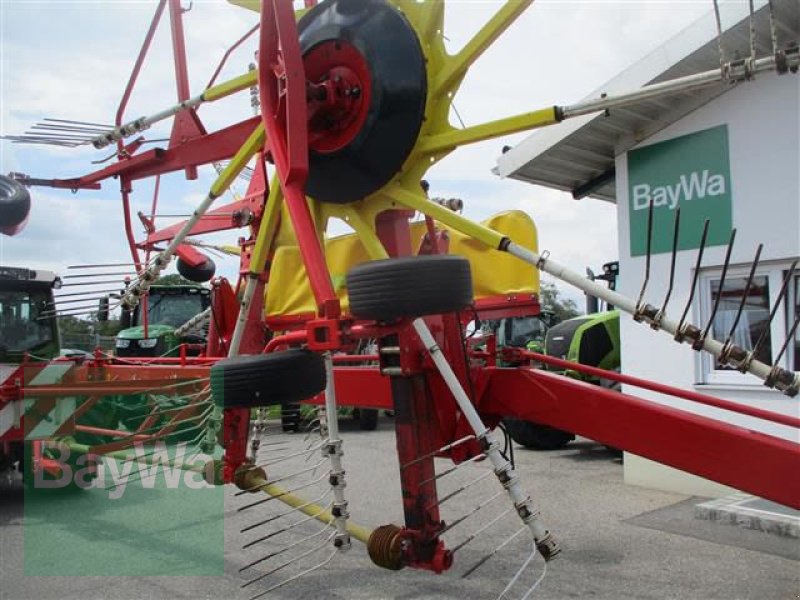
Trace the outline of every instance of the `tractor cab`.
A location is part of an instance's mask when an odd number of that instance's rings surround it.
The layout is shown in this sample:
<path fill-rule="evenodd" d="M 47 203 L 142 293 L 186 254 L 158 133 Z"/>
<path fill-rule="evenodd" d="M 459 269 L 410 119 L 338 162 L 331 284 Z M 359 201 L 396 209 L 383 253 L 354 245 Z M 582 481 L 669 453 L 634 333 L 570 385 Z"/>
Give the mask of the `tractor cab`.
<path fill-rule="evenodd" d="M 11 364 L 19 364 L 26 355 L 39 359 L 48 360 L 58 356 L 60 344 L 58 328 L 53 309 L 53 289 L 60 287 L 61 281 L 53 272 L 0 266 L 0 363 Z"/>
<path fill-rule="evenodd" d="M 193 323 L 196 317 L 208 309 L 210 305 L 210 290 L 201 286 L 181 285 L 172 285 L 166 286 L 154 285 L 149 290 L 146 300 L 139 303 L 133 311 L 123 311 L 122 318 L 123 329 L 118 333 L 115 341 L 116 353 L 119 357 L 142 356 L 167 356 L 177 354 L 180 344 L 185 343 L 193 346 L 196 354 L 199 346 L 205 344 L 207 336 L 207 320 Z"/>
<path fill-rule="evenodd" d="M 487 322 L 484 326 L 484 331 L 494 333 L 496 337 L 498 347 L 508 346 L 528 349 L 538 352 L 543 351 L 546 336 L 549 329 L 559 322 L 558 317 L 552 312 L 543 310 L 535 315 L 515 316 Z"/>

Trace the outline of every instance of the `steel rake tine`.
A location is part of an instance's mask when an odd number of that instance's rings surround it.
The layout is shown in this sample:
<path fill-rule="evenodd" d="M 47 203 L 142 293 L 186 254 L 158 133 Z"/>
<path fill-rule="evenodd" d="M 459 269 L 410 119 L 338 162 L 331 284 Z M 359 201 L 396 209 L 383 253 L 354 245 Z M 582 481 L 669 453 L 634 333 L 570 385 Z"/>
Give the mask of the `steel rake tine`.
<path fill-rule="evenodd" d="M 732 228 L 721 273 L 719 286 L 719 290 L 706 326 L 699 338 L 695 342 L 692 347 L 696 350 L 701 350 L 705 339 L 710 331 L 721 301 L 731 257 L 737 231 L 736 228 Z"/>
<path fill-rule="evenodd" d="M 262 521 L 249 525 L 241 529 L 239 533 L 245 533 L 252 530 L 267 524 L 280 518 L 301 510 L 313 504 L 317 504 L 323 500 L 333 491 L 329 487 L 324 493 L 317 498 L 294 507 L 282 513 L 280 513 Z"/>
<path fill-rule="evenodd" d="M 60 298 L 80 296 L 85 296 L 95 294 L 114 293 L 119 291 L 118 287 L 113 289 L 99 290 L 88 290 L 80 292 L 71 293 L 65 294 L 60 294 L 55 297 L 55 301 L 58 302 Z"/>
<path fill-rule="evenodd" d="M 703 256 L 706 244 L 710 221 L 705 219 L 696 261 L 692 283 L 690 290 L 690 294 L 679 322 L 676 328 L 675 338 L 677 342 L 683 341 L 683 335 L 684 325 L 693 301 L 699 279 Z"/>
<path fill-rule="evenodd" d="M 730 343 L 734 335 L 737 328 L 753 282 L 755 273 L 758 266 L 763 248 L 763 244 L 760 243 L 757 248 L 755 257 L 750 269 L 748 277 L 736 315 L 725 341 L 724 344 L 727 347 Z"/>
<path fill-rule="evenodd" d="M 798 313 L 795 319 L 793 324 L 789 330 L 782 346 L 774 362 L 775 365 L 778 365 L 787 349 L 790 342 L 794 337 L 800 323 L 800 313 Z"/>
<path fill-rule="evenodd" d="M 315 447 L 309 449 L 305 449 L 298 452 L 294 452 L 277 458 L 269 462 L 259 463 L 258 466 L 263 468 L 277 464 L 283 462 L 287 460 L 308 454 L 313 454 L 314 451 L 323 447 L 324 443 L 320 443 Z"/>
<path fill-rule="evenodd" d="M 784 279 L 780 290 L 770 314 L 767 322 L 759 337 L 757 342 L 750 354 L 755 358 L 766 340 L 767 335 L 770 331 L 771 325 L 777 313 L 779 307 L 787 291 L 788 286 L 792 279 L 798 263 L 796 259 L 791 265 L 789 271 Z"/>
<path fill-rule="evenodd" d="M 496 600 L 501 600 L 511 589 L 517 582 L 520 576 L 535 558 L 537 554 L 535 544 L 532 544 L 532 550 L 528 557 L 518 570 L 510 582 L 497 598 Z M 543 560 L 543 569 L 542 573 L 524 595 L 519 600 L 527 600 L 530 596 L 538 587 L 545 577 L 547 572 L 547 561 Z"/>
<path fill-rule="evenodd" d="M 327 460 L 323 459 L 312 466 L 278 478 L 273 480 L 268 480 L 266 484 L 274 484 L 295 478 L 305 473 L 312 472 L 312 473 L 322 464 Z M 238 491 L 235 495 L 240 496 L 260 489 L 263 485 L 257 485 L 245 490 Z"/>
<path fill-rule="evenodd" d="M 422 461 L 454 448 L 475 438 L 474 434 L 470 434 L 442 447 L 439 449 L 425 455 L 416 458 L 400 466 L 401 471 Z"/>
<path fill-rule="evenodd" d="M 329 527 L 324 527 L 313 533 L 293 543 L 254 561 L 240 568 L 239 573 L 243 572 L 276 556 L 278 556 L 328 531 Z M 245 583 L 242 587 L 247 587 L 252 584 L 265 578 L 275 572 L 293 563 L 289 562 L 260 576 Z M 335 534 L 335 530 L 334 533 L 316 548 L 314 548 L 310 551 L 295 558 L 295 561 L 306 556 L 324 546 Z"/>
<path fill-rule="evenodd" d="M 470 487 L 476 484 L 489 476 L 494 474 L 494 471 L 488 470 L 486 473 L 480 476 L 471 482 L 464 485 L 458 488 L 457 489 L 441 498 L 438 502 L 439 507 L 450 500 Z"/>
<path fill-rule="evenodd" d="M 439 534 L 443 534 L 451 530 L 471 516 L 473 515 L 499 497 L 504 494 L 504 490 L 501 490 L 479 504 L 471 511 L 465 514 L 446 525 L 444 529 Z"/>
<path fill-rule="evenodd" d="M 272 538 L 303 524 L 316 519 L 318 517 L 333 506 L 333 502 L 329 502 L 326 506 L 320 507 L 319 511 L 311 515 L 305 517 L 279 530 L 277 530 L 267 535 L 249 542 L 242 547 L 242 549 L 246 549 Z"/>
<path fill-rule="evenodd" d="M 420 486 L 441 479 L 454 472 L 463 466 L 476 462 L 486 457 L 485 453 L 481 453 L 453 466 L 430 478 L 424 480 L 419 483 Z"/>
<path fill-rule="evenodd" d="M 281 493 L 249 504 L 242 507 L 237 508 L 237 512 L 242 512 L 249 509 L 266 503 L 272 500 L 281 498 L 282 497 L 317 484 L 325 479 L 328 475 L 327 473 L 316 479 L 291 489 L 286 490 Z M 271 483 L 273 482 L 267 482 L 267 485 Z"/>
<path fill-rule="evenodd" d="M 289 578 L 280 583 L 273 586 L 256 595 L 251 597 L 250 600 L 256 600 L 277 589 L 297 579 L 323 567 L 329 563 L 336 555 L 338 551 L 334 551 L 324 561 Z M 330 536 L 328 541 L 334 537 Z"/>
<path fill-rule="evenodd" d="M 674 225 L 673 230 L 673 239 L 671 256 L 670 271 L 668 286 L 661 308 L 657 313 L 651 325 L 654 328 L 659 328 L 664 315 L 666 312 L 674 287 L 675 272 L 680 230 L 680 219 L 681 209 L 679 205 L 675 211 Z"/>
<path fill-rule="evenodd" d="M 109 125 L 92 122 L 88 122 L 75 120 L 45 117 L 41 120 L 48 122 L 65 123 L 71 124 L 84 125 L 96 127 L 104 129 L 112 129 L 116 126 L 112 125 Z"/>
<path fill-rule="evenodd" d="M 770 34 L 772 49 L 772 54 L 777 55 L 779 51 L 777 35 L 777 30 L 775 18 L 774 13 L 773 0 L 768 0 Z"/>
<path fill-rule="evenodd" d="M 496 523 L 512 511 L 514 507 L 509 507 L 496 516 L 470 535 L 463 541 L 450 550 L 453 555 L 459 550 L 471 542 L 487 529 Z M 481 564 L 491 556 L 498 551 L 523 531 L 527 528 L 522 528 L 504 542 L 482 560 Z M 461 578 L 466 578 L 474 569 L 468 571 Z"/>
<path fill-rule="evenodd" d="M 651 199 L 648 206 L 647 236 L 646 243 L 646 253 L 645 276 L 644 280 L 636 305 L 636 314 L 634 315 L 635 319 L 639 314 L 643 306 L 643 302 L 646 290 L 649 284 L 651 263 L 651 254 L 653 227 L 653 222 L 654 204 Z"/>
<path fill-rule="evenodd" d="M 163 463 L 159 461 L 157 464 L 146 463 L 140 467 L 140 468 L 126 476 L 122 481 L 113 483 L 105 488 L 105 491 L 115 489 L 123 484 L 127 485 L 142 479 L 144 471 L 150 468 L 164 467 Z M 156 452 L 153 452 L 139 456 L 136 456 L 122 462 L 130 462 L 141 463 L 143 459 L 153 456 Z M 190 459 L 184 459 L 182 463 L 193 462 L 201 453 L 197 452 L 191 456 Z"/>

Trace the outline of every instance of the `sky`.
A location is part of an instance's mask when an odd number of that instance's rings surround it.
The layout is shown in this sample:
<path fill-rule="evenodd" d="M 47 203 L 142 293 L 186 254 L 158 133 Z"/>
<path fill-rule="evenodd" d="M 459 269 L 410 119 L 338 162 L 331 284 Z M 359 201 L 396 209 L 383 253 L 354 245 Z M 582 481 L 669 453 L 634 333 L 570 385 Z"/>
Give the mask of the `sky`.
<path fill-rule="evenodd" d="M 712 9 L 712 0 L 539 0 L 530 7 L 472 68 L 454 101 L 461 119 L 468 126 L 548 106 L 575 103 Z M 149 1 L 0 0 L 0 133 L 10 135 L 19 134 L 44 117 L 111 123 L 156 4 Z M 517 144 L 527 134 L 519 134 L 459 149 L 428 172 L 432 195 L 462 198 L 466 216 L 479 220 L 502 210 L 519 209 L 529 212 L 538 226 L 540 250 L 548 249 L 554 259 L 580 272 L 618 257 L 614 204 L 592 199 L 575 201 L 568 194 L 499 177 L 491 173 L 503 146 Z M 15 237 L 0 236 L 0 264 L 44 268 L 66 274 L 70 265 L 131 262 L 125 241 L 118 182 L 108 179 L 99 191 L 71 191 L 32 187 L 32 210 L 27 228 Z M 202 91 L 226 48 L 257 22 L 256 14 L 219 0 L 195 0 L 185 18 L 192 95 Z M 43 178 L 73 177 L 99 168 L 90 162 L 108 157 L 109 151 L 17 145 L 0 139 L 0 173 L 16 171 Z M 167 22 L 159 30 L 125 115 L 129 119 L 151 114 L 174 103 L 175 97 Z M 455 51 L 500 7 L 500 1 L 448 1 L 445 31 L 449 49 Z M 179 173 L 162 179 L 158 213 L 189 214 L 205 195 L 215 173 L 208 166 L 197 181 L 186 181 Z M 199 114 L 209 131 L 252 115 L 247 94 L 240 94 L 200 109 Z M 254 37 L 231 55 L 221 81 L 246 71 L 257 42 Z M 149 213 L 153 190 L 152 181 L 135 183 L 132 210 Z M 238 259 L 217 260 L 219 273 L 234 278 Z M 214 243 L 235 243 L 239 231 L 202 238 Z M 581 293 L 560 285 L 562 294 L 583 306 Z M 168 136 L 168 129 L 156 126 L 146 134 L 153 139 Z M 135 222 L 137 236 L 143 229 Z"/>

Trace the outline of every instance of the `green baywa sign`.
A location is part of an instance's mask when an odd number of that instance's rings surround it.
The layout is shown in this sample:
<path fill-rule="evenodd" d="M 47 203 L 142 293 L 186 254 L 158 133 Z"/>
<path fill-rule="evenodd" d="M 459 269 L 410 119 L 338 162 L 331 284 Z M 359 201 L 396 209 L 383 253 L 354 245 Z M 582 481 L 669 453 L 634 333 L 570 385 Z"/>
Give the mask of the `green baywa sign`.
<path fill-rule="evenodd" d="M 645 255 L 647 246 L 648 213 L 651 202 L 653 206 L 653 224 L 652 253 L 663 253 L 672 251 L 675 211 L 678 206 L 682 210 L 678 250 L 699 248 L 705 219 L 710 221 L 707 246 L 722 245 L 728 242 L 732 226 L 732 199 L 727 125 L 723 125 L 633 150 L 628 153 L 630 248 L 632 256 Z"/>

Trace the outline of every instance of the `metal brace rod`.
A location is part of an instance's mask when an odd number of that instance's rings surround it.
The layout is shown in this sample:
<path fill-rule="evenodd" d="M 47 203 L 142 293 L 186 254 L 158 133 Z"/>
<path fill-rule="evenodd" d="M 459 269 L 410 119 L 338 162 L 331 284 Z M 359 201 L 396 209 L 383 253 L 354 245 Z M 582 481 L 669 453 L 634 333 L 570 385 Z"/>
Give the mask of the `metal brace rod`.
<path fill-rule="evenodd" d="M 498 479 L 506 490 L 521 520 L 531 531 L 537 548 L 545 560 L 551 560 L 561 551 L 553 536 L 541 523 L 538 511 L 534 509 L 531 499 L 524 491 L 514 468 L 502 455 L 498 444 L 491 432 L 483 422 L 435 340 L 424 320 L 418 318 L 411 322 L 413 326 L 459 406 L 464 416 L 481 444 L 493 467 Z"/>

